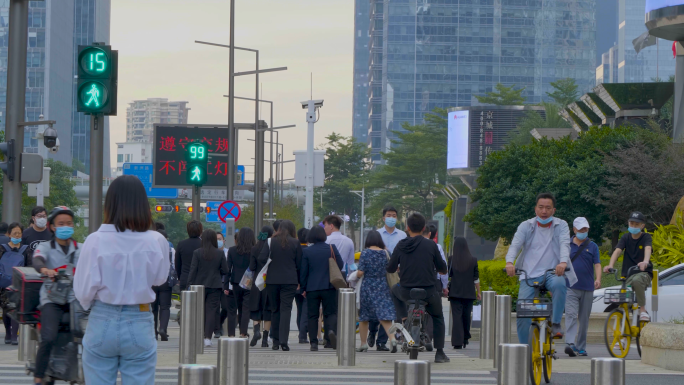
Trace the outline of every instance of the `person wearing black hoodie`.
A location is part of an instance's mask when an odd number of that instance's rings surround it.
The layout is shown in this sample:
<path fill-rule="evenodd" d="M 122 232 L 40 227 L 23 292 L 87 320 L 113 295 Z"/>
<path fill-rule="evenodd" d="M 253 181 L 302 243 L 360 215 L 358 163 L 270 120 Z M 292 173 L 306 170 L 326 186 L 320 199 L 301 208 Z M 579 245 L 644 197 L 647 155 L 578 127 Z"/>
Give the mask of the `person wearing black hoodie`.
<path fill-rule="evenodd" d="M 410 300 L 410 291 L 414 288 L 420 288 L 426 290 L 428 297 L 424 300 L 427 302 L 426 311 L 433 317 L 434 333 L 434 346 L 437 350 L 435 357 L 435 363 L 442 363 L 450 361 L 444 352 L 445 328 L 441 298 L 441 292 L 436 289 L 437 277 L 436 273 L 444 274 L 448 273 L 446 264 L 442 258 L 435 242 L 422 236 L 426 223 L 425 217 L 418 213 L 414 213 L 407 218 L 408 237 L 400 241 L 395 248 L 386 269 L 388 273 L 394 273 L 399 269 L 400 283 L 391 289 L 399 300 L 396 304 L 398 315 L 403 319 L 407 317 L 406 301 Z"/>

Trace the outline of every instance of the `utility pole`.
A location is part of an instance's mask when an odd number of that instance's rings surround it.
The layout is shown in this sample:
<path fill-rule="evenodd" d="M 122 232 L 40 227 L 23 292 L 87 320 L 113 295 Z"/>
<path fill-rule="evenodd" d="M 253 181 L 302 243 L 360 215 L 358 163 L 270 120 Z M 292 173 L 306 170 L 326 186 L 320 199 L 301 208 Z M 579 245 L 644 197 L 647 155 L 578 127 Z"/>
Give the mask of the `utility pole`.
<path fill-rule="evenodd" d="M 89 234 L 97 231 L 102 223 L 102 214 L 103 166 L 104 119 L 104 114 L 91 114 L 91 126 L 90 149 L 91 158 L 90 163 L 89 188 Z"/>
<path fill-rule="evenodd" d="M 360 244 L 359 251 L 363 250 L 364 244 L 364 238 L 365 216 L 365 186 L 363 186 L 361 191 L 350 191 L 361 197 L 362 201 L 361 205 L 360 236 Z"/>
<path fill-rule="evenodd" d="M 323 106 L 323 100 L 310 100 L 305 102 L 301 102 L 303 108 L 307 109 L 307 113 L 306 120 L 308 124 L 307 137 L 307 163 L 305 201 L 305 228 L 311 228 L 314 224 L 313 214 L 314 194 L 314 126 L 317 121 L 316 116 L 316 110 Z"/>
<path fill-rule="evenodd" d="M 229 76 L 229 100 L 228 113 L 229 117 L 228 132 L 228 144 L 229 154 L 227 164 L 227 200 L 234 200 L 234 188 L 236 173 L 236 159 L 237 147 L 236 132 L 234 124 L 235 114 L 235 63 L 235 0 L 230 0 L 230 19 Z"/>
<path fill-rule="evenodd" d="M 20 159 L 23 150 L 24 140 L 24 128 L 18 125 L 23 121 L 25 116 L 25 102 L 28 28 L 29 0 L 11 0 L 9 12 L 8 53 L 6 115 L 5 140 L 8 144 L 13 143 L 15 158 Z M 20 162 L 16 160 L 13 166 L 14 180 L 10 181 L 8 176 L 4 176 L 3 190 L 2 220 L 8 223 L 21 221 L 22 184 L 20 180 L 21 170 Z"/>
<path fill-rule="evenodd" d="M 260 231 L 263 225 L 264 209 L 264 195 L 263 191 L 264 173 L 264 131 L 260 130 L 259 125 L 259 100 L 260 96 L 259 89 L 259 53 L 257 50 L 256 55 L 256 69 L 255 114 L 255 170 L 254 193 L 254 231 Z"/>

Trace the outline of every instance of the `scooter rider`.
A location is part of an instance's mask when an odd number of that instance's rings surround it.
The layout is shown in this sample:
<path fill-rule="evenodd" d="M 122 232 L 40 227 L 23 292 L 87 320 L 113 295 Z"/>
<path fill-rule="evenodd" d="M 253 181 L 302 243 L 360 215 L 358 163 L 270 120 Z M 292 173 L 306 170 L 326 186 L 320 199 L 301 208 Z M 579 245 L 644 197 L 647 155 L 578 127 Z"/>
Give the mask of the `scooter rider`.
<path fill-rule="evenodd" d="M 72 237 L 74 232 L 74 212 L 65 206 L 54 207 L 48 218 L 48 223 L 54 235 L 52 240 L 39 244 L 33 255 L 33 267 L 43 275 L 53 278 L 58 274 L 56 269 L 66 265 L 68 269 L 72 269 L 76 266 L 80 253 L 81 244 L 77 243 Z M 58 334 L 60 321 L 65 313 L 69 312 L 69 305 L 75 298 L 72 290 L 68 295 L 66 304 L 62 305 L 53 302 L 48 298 L 47 287 L 43 285 L 40 292 L 41 328 L 40 334 L 41 338 L 39 347 L 36 355 L 34 379 L 37 384 L 42 383 L 46 371 L 48 367 L 51 351 Z"/>

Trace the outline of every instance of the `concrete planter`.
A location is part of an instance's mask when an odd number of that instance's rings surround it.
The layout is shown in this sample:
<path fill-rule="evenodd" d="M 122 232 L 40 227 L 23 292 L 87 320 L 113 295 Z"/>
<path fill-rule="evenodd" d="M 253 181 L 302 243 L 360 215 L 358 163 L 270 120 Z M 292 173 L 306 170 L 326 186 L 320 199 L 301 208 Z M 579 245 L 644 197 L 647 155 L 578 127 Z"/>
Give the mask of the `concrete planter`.
<path fill-rule="evenodd" d="M 684 325 L 665 323 L 652 323 L 647 325 L 642 332 L 641 336 L 642 350 L 642 355 L 641 359 L 643 363 L 659 367 L 670 370 L 680 371 L 684 371 Z"/>

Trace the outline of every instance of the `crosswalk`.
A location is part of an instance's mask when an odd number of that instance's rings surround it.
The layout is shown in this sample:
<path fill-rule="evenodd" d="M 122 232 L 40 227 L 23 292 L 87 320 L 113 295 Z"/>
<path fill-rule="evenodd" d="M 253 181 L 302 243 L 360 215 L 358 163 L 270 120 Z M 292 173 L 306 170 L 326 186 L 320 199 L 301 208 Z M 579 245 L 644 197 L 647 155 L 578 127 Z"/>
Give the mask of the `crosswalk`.
<path fill-rule="evenodd" d="M 249 369 L 249 384 L 254 385 L 322 385 L 347 385 L 351 384 L 364 385 L 393 384 L 393 373 L 388 371 L 362 370 L 354 368 L 347 370 L 311 369 L 278 369 L 274 370 L 258 369 Z M 496 376 L 490 372 L 474 371 L 450 371 L 446 372 L 433 371 L 431 378 L 431 384 L 478 385 L 491 385 L 496 383 Z M 0 365 L 0 384 L 13 384 L 20 385 L 33 383 L 32 377 L 27 376 L 23 366 Z M 177 368 L 157 368 L 155 385 L 176 385 L 178 381 Z"/>

